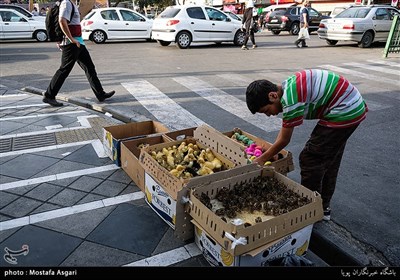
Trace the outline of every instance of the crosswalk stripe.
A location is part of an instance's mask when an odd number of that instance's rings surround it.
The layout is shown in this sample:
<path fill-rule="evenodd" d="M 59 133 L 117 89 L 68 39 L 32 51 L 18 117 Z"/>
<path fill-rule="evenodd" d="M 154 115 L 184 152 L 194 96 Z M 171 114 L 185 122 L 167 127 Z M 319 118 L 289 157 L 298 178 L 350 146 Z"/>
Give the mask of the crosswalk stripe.
<path fill-rule="evenodd" d="M 276 117 L 269 117 L 269 118 L 264 115 L 253 115 L 248 109 L 246 103 L 239 99 L 219 89 L 214 87 L 207 83 L 195 77 L 191 76 L 186 76 L 182 77 L 177 77 L 172 79 L 196 93 L 205 99 L 223 109 L 228 112 L 233 114 L 247 122 L 256 126 L 268 132 L 280 130 L 282 123 L 281 119 Z"/>
<path fill-rule="evenodd" d="M 366 74 L 362 72 L 352 70 L 341 67 L 330 65 L 321 65 L 320 67 L 333 71 L 340 73 L 343 73 L 351 75 L 370 80 L 375 81 L 391 84 L 396 86 L 400 86 L 400 81 L 396 81 L 396 80 L 383 77 L 376 78 L 378 77 L 375 76 L 370 74 Z"/>
<path fill-rule="evenodd" d="M 132 95 L 144 107 L 157 119 L 164 124 L 171 128 L 178 129 L 184 129 L 190 127 L 196 127 L 206 123 L 201 120 L 182 107 L 146 80 L 136 80 L 129 83 L 122 83 L 121 85 L 132 94 Z"/>
<path fill-rule="evenodd" d="M 396 67 L 400 67 L 400 63 L 392 62 L 394 61 L 380 60 L 367 60 L 367 62 L 379 64 L 383 64 L 389 66 Z"/>
<path fill-rule="evenodd" d="M 63 115 L 77 114 L 82 113 L 86 113 L 85 111 L 81 110 L 80 111 L 76 111 L 62 112 L 56 113 L 40 114 L 36 114 L 25 116 L 14 117 L 4 118 L 0 119 L 0 121 L 18 120 L 22 119 L 39 118 L 52 116 Z"/>
<path fill-rule="evenodd" d="M 230 73 L 231 74 L 221 74 L 217 75 L 217 76 L 229 81 L 233 84 L 237 86 L 241 86 L 245 87 L 253 81 L 253 79 L 248 78 L 238 74 L 234 74 Z"/>
<path fill-rule="evenodd" d="M 354 67 L 361 68 L 369 70 L 381 72 L 387 74 L 393 74 L 399 76 L 400 76 L 400 68 L 399 70 L 395 69 L 391 69 L 388 67 L 383 67 L 371 65 L 361 64 L 363 63 L 350 62 L 352 63 L 344 63 L 344 65 L 352 66 Z"/>

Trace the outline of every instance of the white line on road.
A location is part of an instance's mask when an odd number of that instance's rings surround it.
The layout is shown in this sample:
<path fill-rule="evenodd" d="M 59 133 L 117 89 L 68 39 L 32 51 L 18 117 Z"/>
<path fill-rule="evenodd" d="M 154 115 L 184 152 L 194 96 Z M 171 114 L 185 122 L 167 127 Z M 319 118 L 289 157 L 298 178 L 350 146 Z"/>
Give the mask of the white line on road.
<path fill-rule="evenodd" d="M 0 231 L 37 223 L 53 219 L 67 216 L 75 214 L 93 210 L 123 203 L 140 199 L 144 197 L 144 193 L 140 191 L 134 193 L 126 194 L 118 196 L 91 202 L 72 206 L 59 209 L 53 210 L 19 218 L 5 221 L 0 223 Z"/>
<path fill-rule="evenodd" d="M 0 119 L 0 121 L 18 120 L 21 119 L 37 118 L 53 116 L 61 115 L 65 115 L 82 113 L 86 113 L 87 112 L 80 110 L 82 111 L 77 111 L 63 112 L 55 113 L 41 114 L 37 114 L 26 116 L 14 117 L 4 118 Z"/>
<path fill-rule="evenodd" d="M 246 103 L 239 99 L 219 89 L 214 87 L 207 83 L 195 77 L 191 76 L 186 76 L 182 77 L 172 78 L 177 82 L 188 88 L 189 90 L 193 91 L 202 97 L 228 112 L 235 115 L 240 118 L 249 123 L 255 126 L 268 132 L 280 130 L 282 124 L 282 120 L 274 116 L 272 117 L 267 117 L 263 114 L 264 115 L 255 115 L 250 112 L 247 107 Z"/>
<path fill-rule="evenodd" d="M 158 120 L 171 128 L 178 129 L 183 129 L 189 127 L 196 127 L 206 123 L 192 114 L 179 105 L 173 100 L 166 95 L 157 88 L 145 80 L 136 80 L 129 83 L 122 83 L 122 86 L 126 88 L 132 95 L 144 107 Z"/>
<path fill-rule="evenodd" d="M 395 75 L 400 76 L 400 69 L 391 69 L 387 67 L 382 67 L 378 66 L 370 65 L 359 63 L 354 62 L 351 62 L 347 63 L 342 63 L 345 65 L 361 68 L 374 71 L 381 72 L 387 74 L 391 74 Z"/>
<path fill-rule="evenodd" d="M 10 106 L 0 107 L 0 110 L 13 109 L 17 109 L 31 107 L 35 107 L 50 106 L 49 104 L 43 103 L 39 103 L 41 104 L 36 104 L 22 105 Z"/>
<path fill-rule="evenodd" d="M 375 63 L 378 64 L 382 64 L 395 67 L 400 67 L 400 63 L 392 62 L 394 61 L 380 60 L 367 60 L 367 62 Z"/>
<path fill-rule="evenodd" d="M 28 94 L 9 94 L 5 95 L 0 95 L 0 98 L 12 98 L 25 96 Z"/>
<path fill-rule="evenodd" d="M 86 175 L 107 171 L 119 169 L 118 165 L 112 164 L 109 165 L 98 167 L 91 168 L 68 172 L 52 175 L 35 178 L 28 179 L 24 180 L 21 180 L 14 182 L 0 184 L 0 191 L 4 191 L 4 190 L 27 186 L 29 185 L 38 184 L 46 182 L 58 180 Z"/>
<path fill-rule="evenodd" d="M 175 264 L 201 254 L 201 251 L 197 247 L 195 243 L 191 243 L 184 246 L 165 252 L 137 261 L 130 263 L 124 266 L 154 266 L 163 267 Z"/>
<path fill-rule="evenodd" d="M 97 139 L 98 140 L 92 140 L 77 142 L 69 143 L 65 144 L 55 145 L 37 148 L 27 149 L 15 151 L 8 152 L 4 153 L 0 153 L 0 157 L 12 156 L 29 153 L 35 153 L 43 151 L 52 150 L 77 146 L 81 145 L 92 144 L 96 151 L 95 145 L 94 147 L 93 142 L 96 141 L 101 141 Z"/>
<path fill-rule="evenodd" d="M 396 86 L 400 86 L 400 81 L 383 77 L 378 77 L 370 74 L 366 74 L 362 72 L 352 70 L 344 68 L 331 65 L 321 65 L 320 67 L 333 71 L 341 73 L 343 73 L 355 76 L 361 78 L 371 80 L 376 82 L 385 83 L 391 84 Z"/>
<path fill-rule="evenodd" d="M 253 79 L 251 79 L 238 74 L 230 73 L 228 74 L 221 74 L 217 75 L 217 76 L 229 81 L 231 83 L 237 86 L 242 86 L 240 87 L 246 86 L 255 80 Z"/>

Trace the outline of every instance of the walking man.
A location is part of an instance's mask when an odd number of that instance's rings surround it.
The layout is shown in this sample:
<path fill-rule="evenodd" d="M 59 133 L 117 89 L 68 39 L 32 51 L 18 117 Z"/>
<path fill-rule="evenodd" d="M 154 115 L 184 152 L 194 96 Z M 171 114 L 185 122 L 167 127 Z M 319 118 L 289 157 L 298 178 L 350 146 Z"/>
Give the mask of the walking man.
<path fill-rule="evenodd" d="M 254 31 L 252 27 L 253 27 L 253 21 L 254 23 L 253 14 L 254 4 L 252 0 L 248 0 L 248 1 L 245 12 L 244 12 L 242 20 L 242 30 L 245 29 L 246 34 L 244 43 L 242 47 L 242 50 L 248 50 L 247 43 L 250 37 L 250 39 L 253 45 L 253 49 L 257 47 L 255 40 Z"/>
<path fill-rule="evenodd" d="M 300 28 L 304 28 L 308 29 L 309 23 L 309 13 L 308 8 L 310 4 L 309 5 L 309 0 L 303 0 L 302 7 L 300 10 Z M 308 47 L 306 44 L 305 38 L 300 38 L 295 41 L 295 45 L 299 48 L 300 48 L 299 44 L 301 43 L 301 47 Z"/>
<path fill-rule="evenodd" d="M 54 75 L 44 95 L 43 102 L 50 104 L 52 106 L 58 107 L 63 105 L 63 103 L 56 101 L 56 96 L 73 68 L 77 61 L 79 65 L 85 72 L 86 76 L 95 95 L 100 102 L 103 102 L 104 100 L 113 96 L 116 91 L 105 92 L 97 75 L 94 64 L 82 38 L 82 35 L 80 23 L 80 14 L 77 5 L 70 0 L 62 0 L 59 9 L 59 24 L 65 36 L 63 40 L 57 44 L 62 51 L 61 65 Z M 71 14 L 74 10 L 74 13 L 71 20 Z"/>

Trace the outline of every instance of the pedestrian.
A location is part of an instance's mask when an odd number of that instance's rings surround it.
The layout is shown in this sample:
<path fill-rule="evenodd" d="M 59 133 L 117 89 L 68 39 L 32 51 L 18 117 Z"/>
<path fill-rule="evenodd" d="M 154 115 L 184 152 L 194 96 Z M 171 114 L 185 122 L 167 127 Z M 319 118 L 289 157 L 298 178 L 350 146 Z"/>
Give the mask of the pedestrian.
<path fill-rule="evenodd" d="M 260 113 L 270 116 L 275 116 L 282 112 L 282 127 L 273 145 L 256 160 L 258 164 L 263 165 L 288 145 L 290 141 L 295 127 L 300 126 L 304 119 L 320 119 L 299 156 L 299 160 L 301 172 L 301 184 L 309 189 L 320 193 L 323 201 L 324 220 L 330 220 L 330 202 L 335 190 L 337 177 L 343 153 L 348 139 L 362 121 L 366 118 L 367 106 L 358 90 L 345 78 L 335 73 L 324 70 L 311 69 L 300 71 L 289 77 L 279 86 L 267 80 L 257 80 L 249 84 L 246 93 L 246 102 L 249 109 L 253 114 Z"/>
<path fill-rule="evenodd" d="M 46 11 L 44 7 L 43 6 L 40 10 L 39 16 L 40 15 L 41 16 L 45 16 L 46 15 Z"/>
<path fill-rule="evenodd" d="M 32 14 L 34 16 L 39 16 L 39 11 L 38 13 L 37 7 L 33 7 Z"/>
<path fill-rule="evenodd" d="M 61 65 L 54 75 L 44 95 L 43 102 L 47 103 L 53 106 L 62 106 L 63 104 L 55 100 L 55 98 L 63 84 L 73 68 L 76 61 L 85 72 L 86 76 L 95 95 L 100 102 L 103 102 L 104 100 L 113 96 L 115 91 L 105 93 L 96 73 L 95 66 L 87 49 L 82 38 L 79 10 L 75 3 L 69 0 L 63 0 L 60 5 L 59 12 L 59 20 L 60 26 L 65 36 L 63 40 L 57 43 L 62 52 L 61 61 Z M 74 14 L 72 18 L 71 17 L 72 10 L 74 10 Z M 72 9 L 72 5 L 74 5 L 74 9 Z M 70 18 L 71 22 L 68 22 Z"/>
<path fill-rule="evenodd" d="M 308 29 L 307 30 L 307 34 L 308 32 L 309 20 L 310 20 L 308 8 L 310 4 L 309 1 L 310 0 L 303 0 L 302 4 L 302 8 L 300 10 L 300 28 Z M 306 40 L 303 35 L 302 37 L 300 37 L 295 41 L 295 45 L 299 48 L 300 48 L 299 44 L 301 43 L 301 47 L 308 47 L 306 43 Z"/>
<path fill-rule="evenodd" d="M 246 32 L 245 36 L 245 40 L 243 46 L 242 45 L 242 50 L 248 50 L 247 43 L 250 37 L 250 39 L 253 45 L 253 49 L 257 47 L 255 40 L 254 31 L 252 27 L 254 22 L 253 15 L 254 4 L 252 0 L 248 0 L 245 11 L 243 15 L 242 22 L 242 30 L 244 29 L 245 33 Z"/>

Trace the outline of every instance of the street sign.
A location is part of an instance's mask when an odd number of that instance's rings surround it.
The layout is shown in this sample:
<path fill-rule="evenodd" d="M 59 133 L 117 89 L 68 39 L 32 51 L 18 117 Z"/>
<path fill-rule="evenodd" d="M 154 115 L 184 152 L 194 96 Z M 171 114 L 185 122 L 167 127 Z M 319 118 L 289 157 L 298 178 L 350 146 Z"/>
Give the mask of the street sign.
<path fill-rule="evenodd" d="M 391 5 L 392 6 L 397 7 L 398 1 L 399 0 L 392 0 Z"/>

